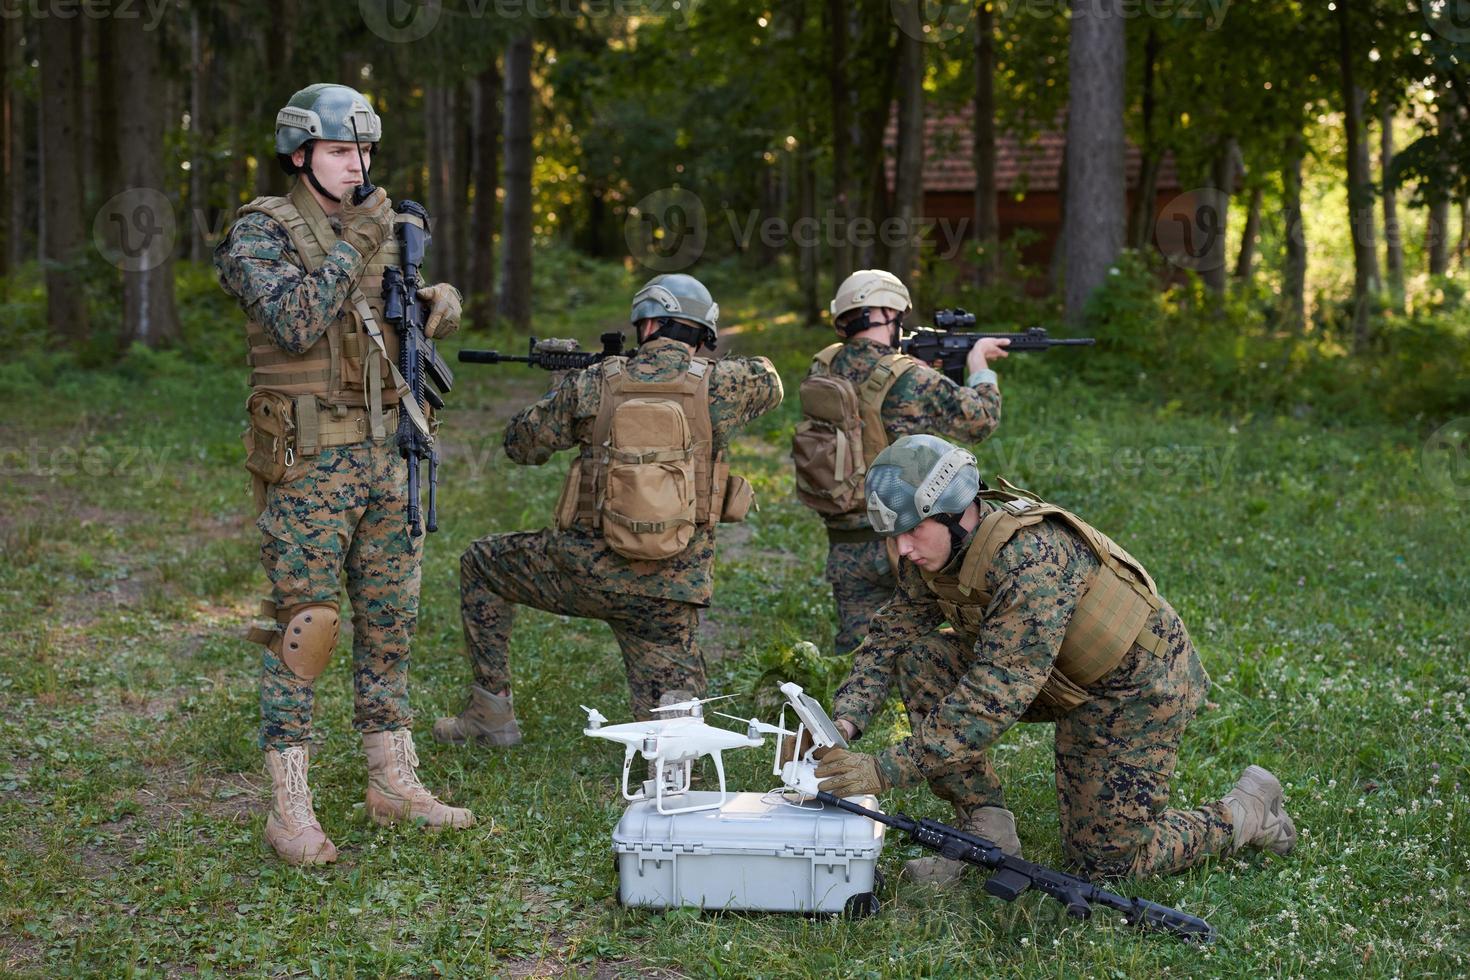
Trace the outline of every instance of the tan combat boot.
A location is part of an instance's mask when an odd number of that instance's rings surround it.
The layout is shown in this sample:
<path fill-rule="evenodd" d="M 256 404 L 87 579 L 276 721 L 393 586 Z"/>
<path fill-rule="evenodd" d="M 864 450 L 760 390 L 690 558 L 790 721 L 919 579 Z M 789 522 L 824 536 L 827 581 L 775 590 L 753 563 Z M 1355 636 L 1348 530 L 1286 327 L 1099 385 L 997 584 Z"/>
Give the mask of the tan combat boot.
<path fill-rule="evenodd" d="M 1005 854 L 1021 857 L 1021 847 L 1013 813 L 1002 807 L 988 806 L 979 808 L 967 815 L 956 806 L 958 828 L 997 844 Z M 903 870 L 903 877 L 916 883 L 929 885 L 938 888 L 947 888 L 957 883 L 970 866 L 964 862 L 937 856 L 906 860 Z"/>
<path fill-rule="evenodd" d="M 266 751 L 266 766 L 272 781 L 272 800 L 265 831 L 266 840 L 283 860 L 292 865 L 314 865 L 336 861 L 337 850 L 332 841 L 326 837 L 314 813 L 312 795 L 307 781 L 308 751 L 305 746 L 291 746 L 282 751 L 270 750 Z"/>
<path fill-rule="evenodd" d="M 1247 767 L 1231 791 L 1223 799 L 1232 817 L 1234 849 L 1238 850 L 1246 846 L 1268 850 L 1279 855 L 1285 855 L 1293 849 L 1296 841 L 1296 832 L 1293 821 L 1284 808 L 1284 793 L 1279 780 L 1267 770 L 1259 766 L 1252 765 Z"/>
<path fill-rule="evenodd" d="M 414 748 L 411 732 L 405 729 L 362 734 L 363 747 L 368 761 L 368 785 L 366 793 L 366 805 L 369 816 L 379 825 L 404 820 L 420 822 L 429 829 L 462 828 L 474 825 L 476 819 L 468 809 L 451 807 L 437 800 L 420 782 L 415 771 L 419 761 Z"/>
<path fill-rule="evenodd" d="M 468 704 L 459 715 L 439 718 L 433 725 L 432 734 L 435 740 L 447 744 L 461 744 L 468 742 L 498 746 L 512 746 L 521 743 L 521 735 L 513 710 L 512 695 L 497 695 L 478 685 L 471 684 Z"/>

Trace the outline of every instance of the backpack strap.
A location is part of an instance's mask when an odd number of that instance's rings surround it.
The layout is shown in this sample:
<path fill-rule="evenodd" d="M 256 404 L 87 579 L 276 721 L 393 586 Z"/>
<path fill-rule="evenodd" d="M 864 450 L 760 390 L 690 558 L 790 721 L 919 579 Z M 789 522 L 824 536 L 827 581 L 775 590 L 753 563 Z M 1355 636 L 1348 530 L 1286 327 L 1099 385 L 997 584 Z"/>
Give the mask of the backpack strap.
<path fill-rule="evenodd" d="M 870 466 L 880 452 L 889 445 L 882 418 L 882 407 L 888 393 L 901 377 L 918 364 L 915 360 L 901 353 L 891 353 L 882 357 L 867 379 L 857 388 L 860 416 L 862 423 L 863 451 L 866 464 Z"/>
<path fill-rule="evenodd" d="M 833 343 L 814 355 L 809 370 L 809 375 L 823 375 L 831 373 L 831 365 L 835 356 L 843 347 L 843 343 Z"/>

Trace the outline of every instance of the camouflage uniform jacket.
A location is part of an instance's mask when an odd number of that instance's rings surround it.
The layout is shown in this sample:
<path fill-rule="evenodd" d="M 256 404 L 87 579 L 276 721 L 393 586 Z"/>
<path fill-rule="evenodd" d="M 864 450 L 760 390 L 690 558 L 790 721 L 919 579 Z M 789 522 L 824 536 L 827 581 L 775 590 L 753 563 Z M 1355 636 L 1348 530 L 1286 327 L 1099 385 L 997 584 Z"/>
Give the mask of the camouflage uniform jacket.
<path fill-rule="evenodd" d="M 1001 396 L 997 385 L 988 383 L 971 388 L 956 384 L 940 372 L 920 362 L 897 380 L 885 396 L 881 409 L 885 432 L 890 443 L 903 435 L 924 433 L 940 435 L 959 442 L 972 444 L 984 441 L 1000 424 Z M 883 357 L 894 352 L 894 348 L 866 338 L 848 340 L 831 361 L 831 373 L 857 386 L 862 384 L 876 368 Z M 826 522 L 830 528 L 847 530 L 869 527 L 866 513 L 836 516 Z"/>
<path fill-rule="evenodd" d="M 712 595 L 715 537 L 713 525 L 700 525 L 683 553 L 660 562 L 632 562 L 612 550 L 596 529 L 575 527 L 556 533 L 549 547 L 554 561 L 563 568 L 605 590 L 707 605 Z M 542 465 L 557 451 L 590 444 L 602 393 L 601 366 L 570 372 L 558 386 L 510 420 L 503 440 L 507 456 L 518 464 Z M 769 360 L 761 356 L 716 360 L 709 385 L 711 428 L 716 451 L 725 449 L 737 428 L 779 405 L 783 395 L 782 381 Z M 637 381 L 671 381 L 687 371 L 693 353 L 688 345 L 665 337 L 644 343 L 624 364 L 627 375 Z"/>
<path fill-rule="evenodd" d="M 311 273 L 306 272 L 285 228 L 264 213 L 249 213 L 237 220 L 215 249 L 214 259 L 221 286 L 239 301 L 240 306 L 251 319 L 264 327 L 274 343 L 287 352 L 303 354 L 321 337 L 346 304 L 366 262 L 354 247 L 341 239 L 332 246 L 321 266 Z"/>
<path fill-rule="evenodd" d="M 986 570 L 984 589 L 993 596 L 977 632 L 963 637 L 973 645 L 974 659 L 963 681 L 934 707 L 908 737 L 878 754 L 879 766 L 895 786 L 917 785 L 927 772 L 962 766 L 966 756 L 983 753 L 1028 710 L 1040 692 L 1059 653 L 1071 617 L 1099 563 L 1087 544 L 1074 532 L 1055 521 L 1047 520 L 1017 532 Z M 873 617 L 867 638 L 854 653 L 853 668 L 834 699 L 834 716 L 846 718 L 862 732 L 886 699 L 894 678 L 894 659 L 906 643 L 939 629 L 945 617 L 917 565 L 904 560 L 894 596 Z M 944 572 L 956 573 L 974 539 L 973 531 Z M 982 519 L 994 506 L 981 501 Z"/>

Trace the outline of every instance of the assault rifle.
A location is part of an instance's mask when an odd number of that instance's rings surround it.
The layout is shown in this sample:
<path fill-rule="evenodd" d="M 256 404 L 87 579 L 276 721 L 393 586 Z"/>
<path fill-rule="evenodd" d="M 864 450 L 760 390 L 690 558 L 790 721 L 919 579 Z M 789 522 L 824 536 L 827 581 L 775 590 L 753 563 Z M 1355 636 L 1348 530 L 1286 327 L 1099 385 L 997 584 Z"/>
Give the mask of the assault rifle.
<path fill-rule="evenodd" d="M 538 341 L 534 336 L 530 338 L 528 356 L 506 354 L 493 350 L 464 349 L 457 354 L 460 362 L 491 364 L 513 362 L 554 371 L 573 370 L 588 367 L 610 357 L 624 355 L 624 334 L 614 331 L 601 334 L 602 349 L 598 351 L 581 351 L 576 339 L 546 339 Z"/>
<path fill-rule="evenodd" d="M 1081 878 L 1005 854 L 996 843 L 931 820 L 914 820 L 901 813 L 891 815 L 875 811 L 819 790 L 815 798 L 826 804 L 867 817 L 901 831 L 913 841 L 952 860 L 959 860 L 994 872 L 983 885 L 987 893 L 1010 903 L 1031 887 L 1062 903 L 1070 917 L 1088 919 L 1094 903 L 1122 912 L 1126 923 L 1144 929 L 1164 932 L 1188 941 L 1207 943 L 1214 939 L 1215 931 L 1205 920 L 1144 899 L 1124 897 Z"/>
<path fill-rule="evenodd" d="M 439 456 L 427 419 L 426 407 L 441 408 L 445 405 L 440 393 L 450 391 L 454 377 L 425 334 L 423 303 L 417 296 L 422 285 L 420 269 L 430 237 L 428 212 L 417 202 L 403 200 L 396 207 L 396 211 L 408 219 L 395 222 L 402 249 L 402 266 L 383 270 L 384 318 L 396 327 L 400 338 L 400 371 L 409 392 L 401 406 L 397 440 L 400 455 L 408 461 L 407 517 L 412 536 L 420 536 L 420 461 L 428 460 L 429 500 L 425 526 L 428 532 L 437 531 L 436 491 Z M 433 389 L 424 383 L 426 378 L 434 384 Z"/>
<path fill-rule="evenodd" d="M 1013 353 L 1043 351 L 1059 346 L 1082 346 L 1095 344 L 1094 338 L 1051 338 L 1045 328 L 1033 327 L 1018 333 L 959 332 L 976 324 L 976 316 L 961 309 L 936 311 L 934 328 L 920 328 L 901 340 L 900 348 L 903 353 L 941 370 L 949 378 L 959 384 L 964 384 L 967 358 L 970 351 L 979 340 L 989 338 L 1010 340 L 1006 350 Z"/>

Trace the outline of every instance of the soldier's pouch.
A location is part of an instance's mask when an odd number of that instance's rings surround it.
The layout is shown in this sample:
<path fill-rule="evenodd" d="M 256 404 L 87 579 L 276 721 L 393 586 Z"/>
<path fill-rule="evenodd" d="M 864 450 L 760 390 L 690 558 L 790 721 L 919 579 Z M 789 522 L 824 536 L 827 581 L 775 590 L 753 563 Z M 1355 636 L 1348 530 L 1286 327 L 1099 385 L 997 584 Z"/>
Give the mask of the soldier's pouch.
<path fill-rule="evenodd" d="M 1053 720 L 1091 700 L 1091 695 L 1070 680 L 1053 666 L 1046 682 L 1035 700 L 1022 717 L 1022 721 L 1048 721 Z"/>
<path fill-rule="evenodd" d="M 247 426 L 243 435 L 246 457 L 245 465 L 255 478 L 268 486 L 281 482 L 289 469 L 295 462 L 295 430 L 293 404 L 290 397 L 275 391 L 260 389 L 253 392 L 247 401 Z"/>
<path fill-rule="evenodd" d="M 743 522 L 753 508 L 757 510 L 753 488 L 745 478 L 729 472 L 728 464 L 722 463 L 724 479 L 720 497 L 719 523 L 736 523 Z M 720 478 L 720 469 L 716 470 L 716 480 Z"/>
<path fill-rule="evenodd" d="M 581 484 L 582 461 L 579 456 L 573 460 L 568 474 L 560 493 L 555 510 L 555 524 L 558 530 L 567 530 L 575 524 L 579 491 Z"/>

